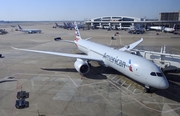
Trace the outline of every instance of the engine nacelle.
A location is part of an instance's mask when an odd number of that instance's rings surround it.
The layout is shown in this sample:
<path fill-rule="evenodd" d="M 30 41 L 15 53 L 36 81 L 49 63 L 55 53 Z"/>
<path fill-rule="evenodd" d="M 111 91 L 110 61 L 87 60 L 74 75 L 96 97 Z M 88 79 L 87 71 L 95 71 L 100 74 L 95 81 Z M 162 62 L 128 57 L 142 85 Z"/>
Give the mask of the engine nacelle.
<path fill-rule="evenodd" d="M 34 32 L 30 31 L 29 30 L 28 34 L 32 34 Z"/>
<path fill-rule="evenodd" d="M 84 61 L 80 59 L 77 59 L 75 63 L 74 64 L 75 69 L 80 73 L 83 74 L 87 74 L 89 72 L 90 68 L 87 62 Z"/>

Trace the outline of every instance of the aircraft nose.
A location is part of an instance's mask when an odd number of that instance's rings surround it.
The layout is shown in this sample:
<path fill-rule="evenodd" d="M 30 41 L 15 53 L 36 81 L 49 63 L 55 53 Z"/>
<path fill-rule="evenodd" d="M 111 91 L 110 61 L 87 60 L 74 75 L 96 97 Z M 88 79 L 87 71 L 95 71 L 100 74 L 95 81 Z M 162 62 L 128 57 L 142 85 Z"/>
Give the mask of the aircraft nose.
<path fill-rule="evenodd" d="M 163 79 L 160 83 L 159 86 L 159 88 L 163 89 L 167 89 L 169 86 L 169 85 L 168 81 Z"/>

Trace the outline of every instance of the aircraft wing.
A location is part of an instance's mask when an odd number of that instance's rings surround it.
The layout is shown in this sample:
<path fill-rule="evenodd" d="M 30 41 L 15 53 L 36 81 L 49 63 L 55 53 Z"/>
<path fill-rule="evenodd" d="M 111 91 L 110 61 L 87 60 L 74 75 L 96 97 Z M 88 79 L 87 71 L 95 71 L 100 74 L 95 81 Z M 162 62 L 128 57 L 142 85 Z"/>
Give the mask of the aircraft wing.
<path fill-rule="evenodd" d="M 85 60 L 98 61 L 102 61 L 102 59 L 90 56 L 84 55 L 73 54 L 63 53 L 54 52 L 44 51 L 33 50 L 25 49 L 16 48 L 12 47 L 13 49 L 18 50 L 32 52 L 46 54 L 54 55 L 68 57 L 73 58 L 77 58 Z"/>
<path fill-rule="evenodd" d="M 76 43 L 74 41 L 70 40 L 61 40 L 59 41 L 71 43 Z"/>
<path fill-rule="evenodd" d="M 125 51 L 125 50 L 129 51 L 134 48 L 138 45 L 143 41 L 143 38 L 140 39 L 140 40 L 128 45 L 124 46 L 125 47 L 118 49 L 121 51 Z"/>
<path fill-rule="evenodd" d="M 59 41 L 70 43 L 75 43 L 75 41 L 69 40 L 64 40 L 60 39 Z M 87 40 L 92 39 L 90 38 L 86 38 L 88 39 L 84 39 Z"/>

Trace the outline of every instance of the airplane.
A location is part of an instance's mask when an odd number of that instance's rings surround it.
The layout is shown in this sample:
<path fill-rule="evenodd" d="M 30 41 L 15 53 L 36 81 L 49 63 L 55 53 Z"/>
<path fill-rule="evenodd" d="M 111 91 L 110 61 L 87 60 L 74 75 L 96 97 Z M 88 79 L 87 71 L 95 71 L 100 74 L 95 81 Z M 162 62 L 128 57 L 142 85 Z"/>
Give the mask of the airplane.
<path fill-rule="evenodd" d="M 171 33 L 175 31 L 175 28 L 176 24 L 174 24 L 173 28 L 164 27 L 163 31 L 166 33 L 167 32 Z"/>
<path fill-rule="evenodd" d="M 71 29 L 75 28 L 73 23 L 71 22 L 67 23 L 68 24 L 64 23 L 64 25 L 66 26 L 66 30 L 67 29 L 73 30 Z M 85 26 L 83 24 L 79 24 L 77 25 L 78 29 L 83 29 L 84 31 Z"/>
<path fill-rule="evenodd" d="M 156 65 L 152 62 L 142 57 L 137 56 L 124 51 L 129 51 L 134 48 L 143 41 L 142 37 L 140 40 L 133 43 L 125 46 L 119 49 L 115 49 L 104 45 L 89 41 L 90 38 L 84 39 L 82 39 L 76 23 L 75 21 L 74 26 L 75 24 L 75 30 L 76 38 L 74 41 L 68 40 L 60 40 L 62 41 L 76 44 L 77 48 L 81 51 L 87 55 L 72 54 L 55 52 L 45 51 L 34 50 L 17 48 L 12 47 L 13 49 L 18 50 L 32 52 L 45 54 L 61 56 L 73 58 L 76 58 L 74 65 L 75 68 L 80 74 L 85 75 L 89 72 L 91 65 L 88 61 L 95 61 L 102 65 L 106 67 L 110 67 L 122 73 L 132 79 L 144 85 L 145 85 L 144 93 L 145 92 L 150 92 L 151 87 L 159 89 L 166 89 L 170 86 L 165 76 L 158 66 Z"/>
<path fill-rule="evenodd" d="M 29 34 L 36 33 L 41 33 L 41 30 L 37 29 L 24 29 L 19 25 L 18 24 L 19 30 L 19 31 L 26 32 Z"/>
<path fill-rule="evenodd" d="M 60 25 L 56 23 L 55 22 L 56 26 L 53 26 L 53 28 L 60 27 L 58 28 L 71 29 L 74 27 L 71 27 L 69 23 L 67 23 L 63 22 L 63 25 Z"/>
<path fill-rule="evenodd" d="M 127 30 L 133 28 L 133 26 L 127 27 L 120 27 L 120 26 L 116 28 L 119 30 Z"/>
<path fill-rule="evenodd" d="M 67 29 L 73 30 L 72 29 L 74 28 L 74 24 L 73 26 L 71 22 L 68 23 L 66 23 L 66 25 Z"/>
<path fill-rule="evenodd" d="M 55 23 L 55 27 L 54 25 L 53 28 L 58 28 L 56 27 L 60 28 L 64 28 L 64 25 L 59 24 Z"/>
<path fill-rule="evenodd" d="M 149 30 L 154 30 L 159 31 L 163 31 L 163 27 L 161 26 L 150 26 L 146 29 Z"/>
<path fill-rule="evenodd" d="M 101 29 L 103 29 L 103 26 L 102 25 L 98 25 L 97 27 L 96 25 L 96 28 Z"/>
<path fill-rule="evenodd" d="M 16 28 L 14 27 L 18 27 L 15 25 L 11 25 L 11 27 Z"/>

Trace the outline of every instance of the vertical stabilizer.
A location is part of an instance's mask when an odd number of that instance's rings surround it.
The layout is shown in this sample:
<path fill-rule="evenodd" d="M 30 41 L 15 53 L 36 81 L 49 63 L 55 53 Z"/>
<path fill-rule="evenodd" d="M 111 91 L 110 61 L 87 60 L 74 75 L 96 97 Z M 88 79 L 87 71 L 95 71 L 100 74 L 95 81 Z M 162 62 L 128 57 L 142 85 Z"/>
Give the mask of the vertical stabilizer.
<path fill-rule="evenodd" d="M 82 39 L 80 35 L 80 33 L 78 29 L 77 23 L 75 21 L 74 24 L 75 31 L 76 37 L 76 41 L 78 39 Z"/>
<path fill-rule="evenodd" d="M 176 24 L 174 24 L 173 29 L 175 29 Z"/>
<path fill-rule="evenodd" d="M 58 25 L 59 24 L 55 23 L 56 27 L 58 27 Z"/>
<path fill-rule="evenodd" d="M 67 29 L 68 27 L 66 23 L 64 21 L 64 28 Z"/>
<path fill-rule="evenodd" d="M 18 26 L 19 30 L 22 30 L 22 28 L 19 24 Z"/>

